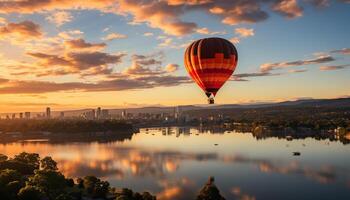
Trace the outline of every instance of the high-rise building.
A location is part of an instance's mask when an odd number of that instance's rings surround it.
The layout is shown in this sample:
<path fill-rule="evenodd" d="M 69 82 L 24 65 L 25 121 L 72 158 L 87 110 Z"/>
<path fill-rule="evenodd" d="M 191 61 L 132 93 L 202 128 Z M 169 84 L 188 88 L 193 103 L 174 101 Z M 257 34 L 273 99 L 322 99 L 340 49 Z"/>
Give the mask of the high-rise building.
<path fill-rule="evenodd" d="M 64 118 L 64 112 L 60 112 L 60 118 Z"/>
<path fill-rule="evenodd" d="M 51 118 L 51 109 L 52 108 L 48 107 L 46 109 L 46 118 Z"/>
<path fill-rule="evenodd" d="M 25 112 L 24 114 L 26 119 L 30 119 L 31 113 L 29 112 Z"/>
<path fill-rule="evenodd" d="M 101 109 L 99 106 L 96 111 L 96 118 L 99 119 L 101 118 Z"/>
<path fill-rule="evenodd" d="M 128 111 L 124 110 L 122 112 L 122 118 L 125 119 L 127 118 L 127 112 Z"/>
<path fill-rule="evenodd" d="M 23 117 L 23 113 L 19 113 L 19 118 L 22 119 Z"/>
<path fill-rule="evenodd" d="M 15 119 L 16 117 L 15 113 L 12 114 L 12 119 Z"/>
<path fill-rule="evenodd" d="M 109 110 L 107 109 L 102 109 L 101 112 L 101 118 L 104 119 L 108 119 L 109 117 Z"/>

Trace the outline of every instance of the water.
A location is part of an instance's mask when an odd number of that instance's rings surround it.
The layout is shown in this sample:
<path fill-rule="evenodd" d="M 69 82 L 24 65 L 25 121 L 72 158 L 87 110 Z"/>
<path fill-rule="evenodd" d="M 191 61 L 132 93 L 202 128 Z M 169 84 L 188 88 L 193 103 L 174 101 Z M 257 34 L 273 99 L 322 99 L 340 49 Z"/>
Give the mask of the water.
<path fill-rule="evenodd" d="M 88 143 L 51 143 L 47 141 L 27 141 L 4 144 L 0 144 L 0 153 L 11 156 L 23 151 L 40 153 L 41 157 L 48 155 L 52 156 L 58 163 L 59 168 L 67 177 L 81 177 L 87 175 L 95 175 L 110 182 L 113 187 L 127 187 L 137 191 L 149 191 L 157 195 L 159 199 L 186 200 L 193 199 L 210 176 L 215 176 L 215 182 L 226 199 L 243 199 L 247 200 L 274 199 L 350 199 L 350 145 L 345 145 L 339 142 L 324 140 L 318 140 L 311 138 L 288 141 L 284 139 L 270 138 L 259 140 L 253 137 L 251 133 L 240 133 L 232 131 L 201 131 L 196 128 L 175 128 L 167 128 L 141 129 L 139 133 L 133 135 L 131 139 L 127 139 L 123 141 L 113 141 L 105 143 L 92 142 Z M 295 151 L 302 153 L 300 156 L 292 156 Z"/>

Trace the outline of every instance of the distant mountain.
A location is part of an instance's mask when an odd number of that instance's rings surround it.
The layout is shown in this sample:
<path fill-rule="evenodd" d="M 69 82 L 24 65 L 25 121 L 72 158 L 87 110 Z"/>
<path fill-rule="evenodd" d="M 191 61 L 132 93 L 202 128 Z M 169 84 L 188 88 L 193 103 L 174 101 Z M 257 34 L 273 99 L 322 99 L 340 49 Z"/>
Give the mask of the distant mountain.
<path fill-rule="evenodd" d="M 222 109 L 242 109 L 257 108 L 280 107 L 332 107 L 336 108 L 338 107 L 342 108 L 346 107 L 350 107 L 350 98 L 339 98 L 335 99 L 305 99 L 292 101 L 288 101 L 275 103 L 266 103 L 244 104 L 236 104 L 202 105 L 183 105 L 178 107 L 181 111 L 201 110 Z M 108 109 L 110 114 L 116 115 L 117 114 L 121 114 L 124 110 L 128 113 L 136 114 L 141 113 L 150 113 L 154 114 L 169 113 L 174 113 L 176 108 L 176 107 L 172 106 L 152 106 L 150 107 L 130 108 L 120 109 L 122 108 L 114 109 Z M 78 116 L 85 112 L 90 111 L 97 108 L 90 108 L 92 109 L 69 110 L 63 111 L 66 117 L 73 116 Z M 59 116 L 61 111 L 53 111 L 52 114 L 54 116 Z M 31 116 L 35 116 L 36 112 L 33 112 Z"/>
<path fill-rule="evenodd" d="M 234 104 L 212 105 L 189 105 L 179 106 L 179 109 L 182 111 L 199 110 L 216 109 L 235 109 L 233 108 L 240 109 L 258 108 L 277 107 L 285 107 L 283 106 L 292 107 L 346 107 L 350 107 L 350 98 L 340 98 L 336 99 L 305 99 L 301 100 L 289 101 L 274 103 L 268 103 L 246 104 Z M 125 110 L 126 112 L 135 114 L 140 113 L 150 113 L 154 114 L 167 113 L 171 113 L 175 112 L 176 107 L 172 106 L 157 107 L 154 106 L 150 107 L 133 108 L 117 109 L 109 109 L 109 114 L 121 114 Z M 80 110 L 80 112 L 85 111 L 83 112 L 89 111 L 86 109 L 84 110 Z M 76 112 L 78 111 L 73 111 Z"/>

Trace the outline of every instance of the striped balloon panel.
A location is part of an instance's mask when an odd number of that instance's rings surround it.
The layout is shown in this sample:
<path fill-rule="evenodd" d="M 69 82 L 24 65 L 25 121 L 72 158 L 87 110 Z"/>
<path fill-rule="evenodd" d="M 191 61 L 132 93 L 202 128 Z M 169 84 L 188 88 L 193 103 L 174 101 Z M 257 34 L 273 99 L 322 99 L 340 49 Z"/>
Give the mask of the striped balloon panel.
<path fill-rule="evenodd" d="M 186 50 L 185 55 L 185 65 L 187 70 L 191 77 L 205 92 L 209 92 L 215 94 L 230 77 L 234 71 L 236 67 L 237 63 L 237 52 L 233 45 L 226 40 L 218 38 L 208 38 L 193 42 Z"/>

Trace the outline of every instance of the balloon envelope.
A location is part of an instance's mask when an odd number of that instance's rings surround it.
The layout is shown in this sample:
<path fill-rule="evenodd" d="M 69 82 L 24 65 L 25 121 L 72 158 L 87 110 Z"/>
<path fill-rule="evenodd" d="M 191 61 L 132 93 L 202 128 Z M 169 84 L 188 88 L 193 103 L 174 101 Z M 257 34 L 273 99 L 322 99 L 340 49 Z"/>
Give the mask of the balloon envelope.
<path fill-rule="evenodd" d="M 232 43 L 225 39 L 221 38 L 205 38 L 196 41 L 189 45 L 185 52 L 184 59 L 186 68 L 188 72 L 191 77 L 204 91 L 209 98 L 211 95 L 215 96 L 217 92 L 230 77 L 233 73 L 237 65 L 238 57 L 237 51 L 235 47 Z"/>

